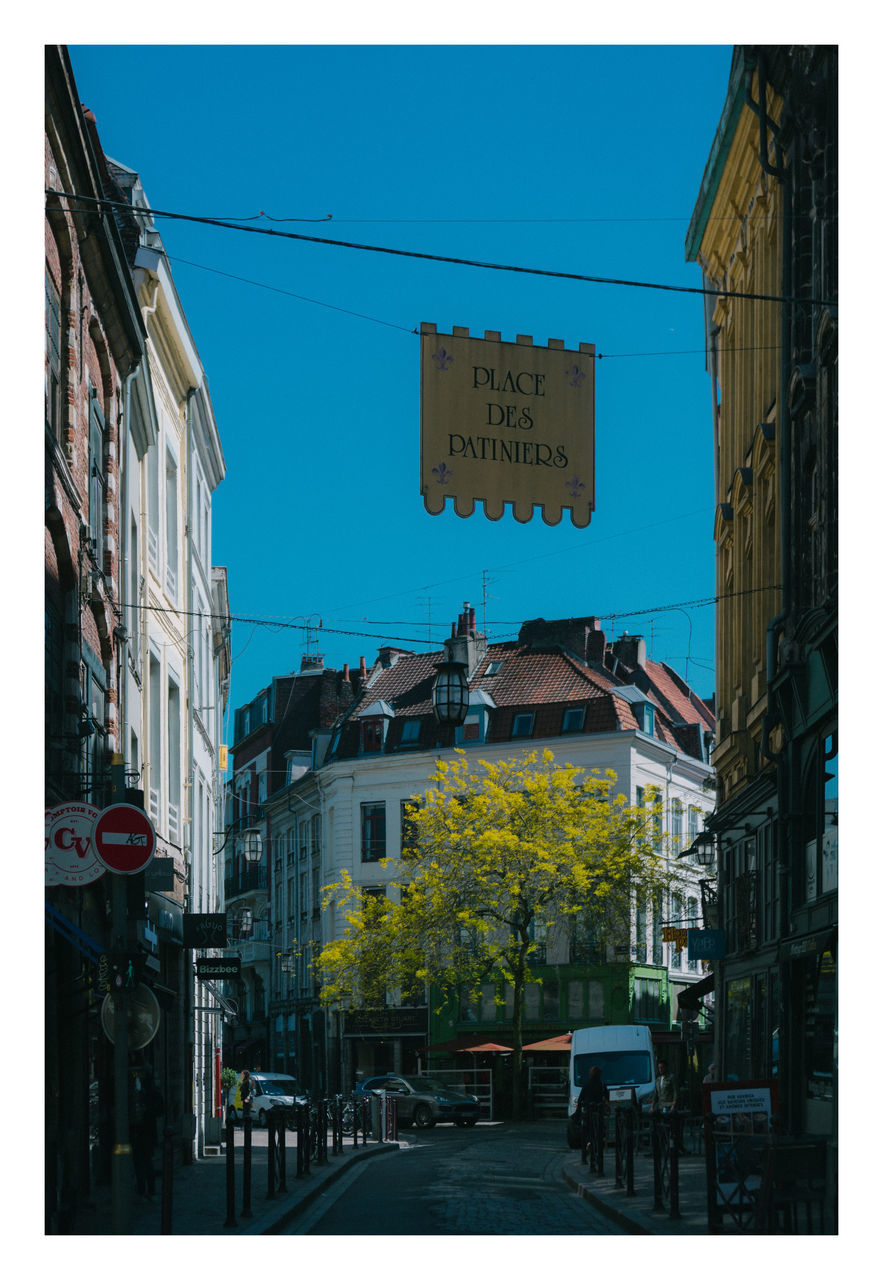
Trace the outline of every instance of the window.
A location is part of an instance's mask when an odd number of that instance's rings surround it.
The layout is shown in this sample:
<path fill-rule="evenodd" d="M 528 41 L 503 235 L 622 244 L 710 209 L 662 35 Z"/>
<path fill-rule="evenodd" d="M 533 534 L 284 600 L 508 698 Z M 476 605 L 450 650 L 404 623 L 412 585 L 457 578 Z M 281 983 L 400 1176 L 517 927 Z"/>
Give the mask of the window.
<path fill-rule="evenodd" d="M 177 599 L 179 553 L 178 490 L 178 472 L 177 463 L 171 452 L 167 450 L 166 457 L 166 587 L 171 598 Z"/>
<path fill-rule="evenodd" d="M 312 914 L 313 918 L 318 918 L 320 913 L 320 900 L 319 869 L 312 869 Z"/>
<path fill-rule="evenodd" d="M 500 674 L 504 664 L 502 660 L 495 660 L 490 662 L 485 673 L 486 676 L 494 676 Z"/>
<path fill-rule="evenodd" d="M 514 716 L 511 734 L 512 738 L 532 736 L 533 731 L 534 717 L 534 713 L 519 713 Z"/>
<path fill-rule="evenodd" d="M 378 803 L 361 803 L 361 855 L 363 863 L 377 861 L 386 856 L 386 823 L 385 802 Z"/>
<path fill-rule="evenodd" d="M 676 799 L 672 801 L 671 812 L 672 852 L 676 855 L 680 853 L 683 847 L 683 815 L 684 807 L 682 801 Z"/>
<path fill-rule="evenodd" d="M 688 844 L 691 845 L 695 842 L 699 831 L 699 809 L 694 806 L 690 806 L 688 812 Z"/>
<path fill-rule="evenodd" d="M 652 1022 L 663 1021 L 665 1016 L 661 995 L 661 984 L 660 980 L 643 978 L 634 980 L 633 1001 L 633 1022 Z"/>
<path fill-rule="evenodd" d="M 655 720 L 655 709 L 651 703 L 644 702 L 636 705 L 635 710 L 639 728 L 646 734 L 650 736 L 654 736 Z"/>
<path fill-rule="evenodd" d="M 402 726 L 401 739 L 401 745 L 413 745 L 419 742 L 420 734 L 421 722 L 419 718 L 410 718 L 405 720 Z"/>
<path fill-rule="evenodd" d="M 381 751 L 383 747 L 384 729 L 383 717 L 372 717 L 360 721 L 361 752 L 367 754 Z"/>
<path fill-rule="evenodd" d="M 96 389 L 90 386 L 89 461 L 89 520 L 90 538 L 95 542 L 95 553 L 100 567 L 103 560 L 103 547 L 105 508 L 104 445 L 105 420 Z"/>
<path fill-rule="evenodd" d="M 477 714 L 467 716 L 462 728 L 462 740 L 465 742 L 479 742 L 482 736 L 481 729 L 481 717 Z"/>
<path fill-rule="evenodd" d="M 44 699 L 45 727 L 47 740 L 51 737 L 61 734 L 63 727 L 63 710 L 64 706 L 63 693 L 63 634 L 62 615 L 54 605 L 47 601 L 45 605 L 45 666 Z"/>
<path fill-rule="evenodd" d="M 698 929 L 701 924 L 699 916 L 699 904 L 696 898 L 690 897 L 687 902 L 687 928 Z M 687 959 L 687 970 L 693 972 L 698 972 L 698 961 L 695 959 Z"/>
<path fill-rule="evenodd" d="M 61 306 L 58 291 L 48 273 L 45 278 L 46 308 L 46 367 L 45 404 L 46 426 L 52 433 L 55 439 L 60 441 L 62 425 L 61 411 Z"/>
<path fill-rule="evenodd" d="M 638 963 L 646 963 L 647 957 L 647 912 L 645 895 L 642 890 L 637 892 L 635 904 L 635 958 Z"/>
<path fill-rule="evenodd" d="M 568 708 L 563 712 L 562 733 L 577 733 L 582 731 L 585 717 L 585 708 L 581 707 L 575 708 Z"/>
<path fill-rule="evenodd" d="M 181 697 L 178 684 L 170 678 L 168 684 L 168 724 L 167 728 L 168 748 L 168 837 L 171 843 L 179 844 L 181 835 Z"/>
<path fill-rule="evenodd" d="M 406 854 L 413 846 L 416 834 L 416 830 L 413 813 L 418 807 L 417 803 L 412 800 L 402 800 L 400 804 L 400 816 L 401 828 L 400 849 L 402 854 Z"/>

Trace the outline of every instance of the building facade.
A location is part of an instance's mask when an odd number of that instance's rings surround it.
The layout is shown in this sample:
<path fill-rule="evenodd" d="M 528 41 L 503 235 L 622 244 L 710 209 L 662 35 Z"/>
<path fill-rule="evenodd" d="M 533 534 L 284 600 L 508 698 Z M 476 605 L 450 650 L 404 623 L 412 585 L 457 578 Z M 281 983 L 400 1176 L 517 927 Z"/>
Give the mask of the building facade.
<path fill-rule="evenodd" d="M 831 47 L 736 47 L 728 92 L 687 238 L 687 258 L 700 264 L 707 289 L 741 296 L 708 297 L 706 339 L 713 388 L 717 569 L 717 735 L 713 758 L 719 780 L 717 807 L 709 825 L 718 839 L 720 907 L 726 934 L 726 956 L 717 968 L 718 1044 L 722 1077 L 776 1080 L 783 1120 L 792 1133 L 823 1135 L 836 1147 L 837 805 L 837 50 Z"/>
<path fill-rule="evenodd" d="M 221 885 L 212 843 L 221 817 L 218 743 L 231 666 L 225 573 L 211 565 L 211 494 L 224 475 L 224 463 L 204 375 L 137 175 L 104 155 L 94 117 L 80 105 L 67 51 L 61 46 L 46 47 L 46 763 L 46 817 L 62 804 L 88 804 L 94 812 L 123 799 L 148 811 L 157 836 L 156 855 L 146 871 L 129 879 L 124 937 L 111 937 L 109 872 L 79 886 L 47 882 L 47 1230 L 69 1232 L 92 1183 L 110 1179 L 114 1136 L 113 1048 L 102 1017 L 113 959 L 122 944 L 137 979 L 159 1006 L 158 1028 L 148 1043 L 130 1051 L 130 1068 L 152 1065 L 162 1090 L 177 1161 L 199 1154 L 221 1111 L 213 1061 L 220 1068 L 220 1017 L 193 983 L 191 956 L 183 947 L 183 913 L 219 910 Z"/>
<path fill-rule="evenodd" d="M 262 833 L 268 855 L 267 909 L 270 921 L 269 1062 L 314 1089 L 349 1089 L 356 1078 L 387 1070 L 425 1069 L 428 1046 L 471 1035 L 504 1041 L 512 1010 L 505 992 L 484 988 L 481 997 L 436 1011 L 436 1000 L 378 1011 L 324 1010 L 313 962 L 323 944 L 337 936 L 344 924 L 323 901 L 323 890 L 346 870 L 366 892 L 384 892 L 391 874 L 380 861 L 401 851 L 405 804 L 428 786 L 438 760 L 459 747 L 491 760 L 550 747 L 558 759 L 587 768 L 612 768 L 631 804 L 655 787 L 663 797 L 666 819 L 659 834 L 674 859 L 688 851 L 710 807 L 712 711 L 669 667 L 648 659 L 643 638 L 625 635 L 610 643 L 593 618 L 524 623 L 517 641 L 489 644 L 475 629 L 474 611 L 465 608 L 446 647 L 464 653 L 470 673 L 470 713 L 454 738 L 439 729 L 430 703 L 436 664 L 443 656 L 383 647 L 369 671 L 362 660 L 358 674 L 324 672 L 324 678 L 346 690 L 350 705 L 284 750 L 262 808 Z M 595 955 L 588 940 L 563 933 L 547 939 L 543 980 L 529 990 L 525 1022 L 532 1040 L 593 1023 L 640 1020 L 667 1034 L 678 1015 L 679 997 L 705 977 L 705 966 L 663 935 L 668 928 L 703 927 L 702 870 L 688 859 L 681 864 L 686 889 L 670 901 L 640 904 L 628 946 L 616 957 Z"/>
<path fill-rule="evenodd" d="M 110 802 L 110 762 L 122 750 L 121 691 L 122 560 L 120 551 L 119 460 L 127 429 L 127 382 L 143 363 L 146 338 L 118 221 L 93 203 L 103 195 L 103 159 L 92 122 L 81 109 L 66 49 L 47 45 L 45 56 L 45 187 L 49 193 L 75 193 L 93 198 L 91 204 L 48 193 L 45 222 L 45 804 L 48 812 L 62 805 L 89 805 L 98 811 Z M 46 1232 L 68 1232 L 93 1181 L 109 1175 L 111 1047 L 100 1029 L 99 959 L 109 949 L 106 876 L 84 885 L 48 884 L 45 962 Z"/>

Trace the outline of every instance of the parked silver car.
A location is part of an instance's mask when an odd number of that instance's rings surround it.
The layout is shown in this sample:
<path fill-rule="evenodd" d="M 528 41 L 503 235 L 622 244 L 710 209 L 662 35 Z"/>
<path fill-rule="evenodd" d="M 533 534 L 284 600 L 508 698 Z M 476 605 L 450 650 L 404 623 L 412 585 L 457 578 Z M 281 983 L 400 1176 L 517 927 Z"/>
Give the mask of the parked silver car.
<path fill-rule="evenodd" d="M 480 1105 L 477 1097 L 457 1091 L 430 1077 L 386 1074 L 369 1078 L 356 1085 L 356 1094 L 368 1092 L 385 1092 L 395 1097 L 397 1105 L 397 1122 L 404 1127 L 413 1124 L 419 1128 L 429 1128 L 440 1122 L 453 1122 L 461 1127 L 474 1127 L 479 1117 Z"/>

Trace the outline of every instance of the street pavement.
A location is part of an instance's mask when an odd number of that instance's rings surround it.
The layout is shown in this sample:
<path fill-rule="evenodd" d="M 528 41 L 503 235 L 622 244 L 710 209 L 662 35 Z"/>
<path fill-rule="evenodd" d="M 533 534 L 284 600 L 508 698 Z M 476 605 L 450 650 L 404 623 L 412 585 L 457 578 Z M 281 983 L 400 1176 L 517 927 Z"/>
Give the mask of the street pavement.
<path fill-rule="evenodd" d="M 243 1133 L 236 1129 L 234 1220 L 228 1220 L 226 1154 L 210 1155 L 175 1170 L 172 1182 L 171 1235 L 277 1235 L 356 1163 L 409 1145 L 408 1130 L 400 1131 L 397 1142 L 367 1141 L 355 1145 L 351 1136 L 345 1138 L 343 1152 L 332 1154 L 329 1142 L 327 1160 L 311 1164 L 309 1172 L 298 1176 L 294 1134 L 286 1134 L 286 1189 L 268 1197 L 266 1133 L 256 1129 L 253 1136 L 250 1217 L 243 1213 Z M 567 1151 L 560 1166 L 563 1182 L 618 1226 L 633 1234 L 667 1235 L 708 1234 L 705 1181 L 705 1160 L 701 1155 L 687 1155 L 680 1160 L 679 1217 L 671 1217 L 668 1207 L 654 1209 L 653 1160 L 639 1152 L 635 1158 L 634 1196 L 615 1185 L 613 1151 L 606 1152 L 604 1175 L 597 1175 L 580 1162 L 579 1153 Z M 111 1187 L 95 1187 L 88 1205 L 80 1212 L 75 1235 L 108 1235 L 115 1234 Z M 161 1180 L 158 1175 L 154 1200 L 148 1202 L 131 1189 L 129 1234 L 137 1235 L 161 1235 L 162 1225 Z M 550 1120 L 513 1123 L 511 1128 L 549 1127 Z M 160 1169 L 160 1152 L 156 1152 L 156 1169 Z"/>

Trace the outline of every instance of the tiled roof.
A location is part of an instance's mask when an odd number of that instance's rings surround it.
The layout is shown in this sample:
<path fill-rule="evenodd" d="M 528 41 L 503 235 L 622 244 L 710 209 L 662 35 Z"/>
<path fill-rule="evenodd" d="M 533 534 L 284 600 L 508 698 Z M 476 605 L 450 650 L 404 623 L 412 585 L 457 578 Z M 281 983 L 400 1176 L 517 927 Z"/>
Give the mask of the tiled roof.
<path fill-rule="evenodd" d="M 493 701 L 487 728 L 487 741 L 509 740 L 517 712 L 534 713 L 533 738 L 560 736 L 567 707 L 584 707 L 583 734 L 641 729 L 633 704 L 612 692 L 618 688 L 638 689 L 656 709 L 654 731 L 656 738 L 689 754 L 702 754 L 702 732 L 714 728 L 714 717 L 708 706 L 664 663 L 648 661 L 630 669 L 620 658 L 615 674 L 599 661 L 581 660 L 567 642 L 572 641 L 573 621 L 568 619 L 569 632 L 559 644 L 554 639 L 556 624 L 539 621 L 525 626 L 518 640 L 488 644 L 470 679 L 470 690 L 483 690 Z M 359 714 L 381 699 L 395 710 L 395 719 L 387 728 L 385 752 L 429 746 L 437 740 L 431 700 L 436 664 L 446 658 L 444 651 L 422 654 L 382 650 L 351 710 L 338 722 L 341 732 L 336 754 L 345 758 L 360 751 Z M 402 724 L 416 718 L 424 720 L 418 737 L 402 742 Z M 498 663 L 497 674 L 488 673 Z M 689 732 L 677 727 L 691 725 Z"/>

